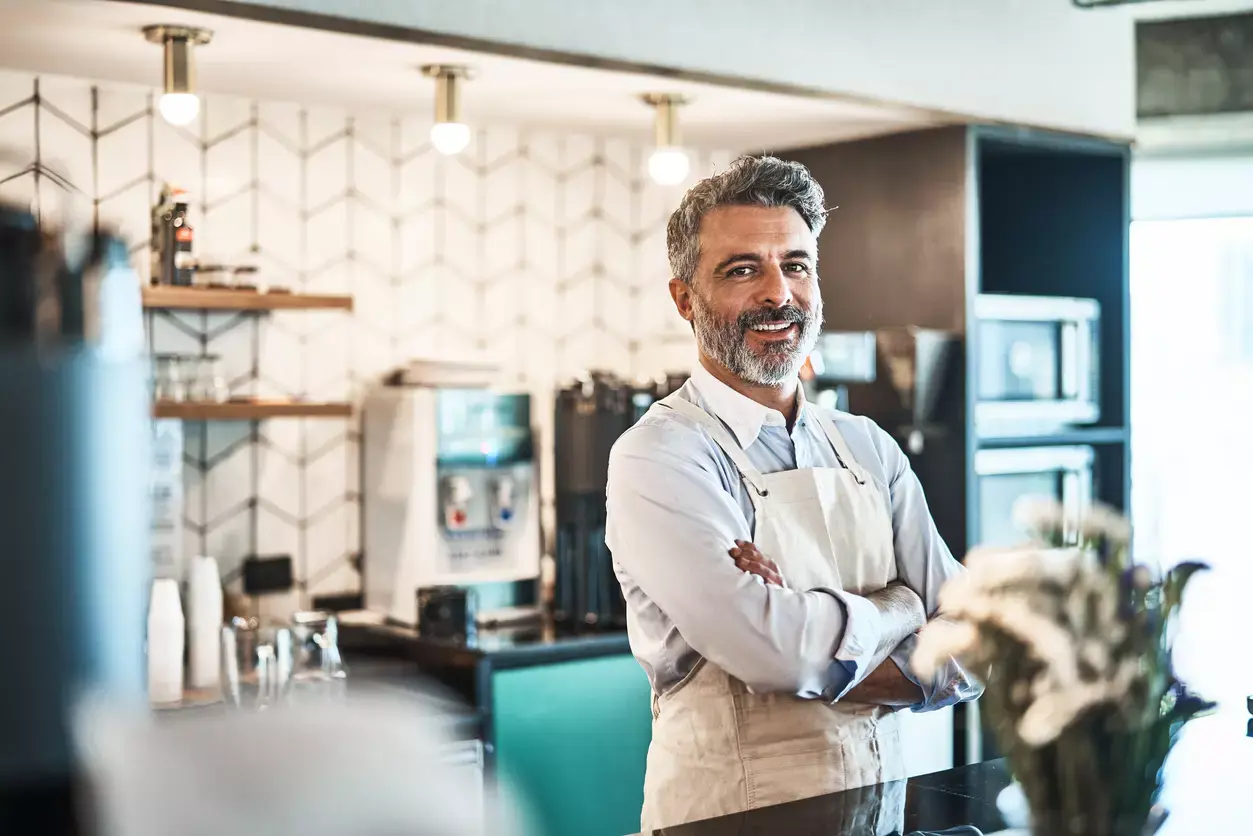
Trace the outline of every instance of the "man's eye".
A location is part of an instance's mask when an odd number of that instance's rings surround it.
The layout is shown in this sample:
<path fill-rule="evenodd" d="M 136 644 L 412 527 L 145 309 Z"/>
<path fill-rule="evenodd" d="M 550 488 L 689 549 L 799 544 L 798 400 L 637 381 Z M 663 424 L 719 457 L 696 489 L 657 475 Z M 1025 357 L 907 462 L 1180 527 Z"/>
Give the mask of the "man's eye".
<path fill-rule="evenodd" d="M 786 264 L 786 269 L 793 273 L 802 274 L 808 273 L 809 269 L 808 265 L 804 263 L 792 263 L 787 265 Z"/>
<path fill-rule="evenodd" d="M 745 265 L 731 268 L 726 275 L 736 277 L 745 277 L 751 274 L 754 269 L 750 266 Z"/>

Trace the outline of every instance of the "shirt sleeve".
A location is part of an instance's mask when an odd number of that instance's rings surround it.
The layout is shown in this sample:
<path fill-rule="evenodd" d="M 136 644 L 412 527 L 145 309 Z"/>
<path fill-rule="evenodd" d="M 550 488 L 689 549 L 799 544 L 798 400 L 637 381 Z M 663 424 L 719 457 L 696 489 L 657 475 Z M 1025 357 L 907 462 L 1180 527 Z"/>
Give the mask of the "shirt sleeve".
<path fill-rule="evenodd" d="M 745 516 L 721 483 L 709 444 L 701 433 L 680 424 L 639 424 L 621 437 L 610 454 L 607 491 L 607 543 L 615 561 L 672 622 L 691 648 L 757 692 L 789 692 L 805 698 L 831 700 L 841 697 L 875 650 L 880 633 L 878 609 L 865 598 L 835 590 L 798 590 L 768 585 L 737 568 L 728 553 L 736 539 L 752 540 Z"/>
<path fill-rule="evenodd" d="M 864 419 L 869 424 L 887 474 L 893 522 L 894 547 L 899 578 L 921 598 L 929 620 L 939 616 L 939 591 L 947 580 L 965 571 L 964 567 L 955 559 L 939 534 L 929 511 L 922 487 L 906 456 L 892 437 L 868 419 Z M 952 657 L 932 680 L 922 680 L 914 673 L 910 660 L 916 644 L 916 636 L 905 639 L 890 656 L 904 674 L 922 689 L 924 699 L 911 709 L 917 712 L 934 710 L 978 697 L 983 690 Z"/>

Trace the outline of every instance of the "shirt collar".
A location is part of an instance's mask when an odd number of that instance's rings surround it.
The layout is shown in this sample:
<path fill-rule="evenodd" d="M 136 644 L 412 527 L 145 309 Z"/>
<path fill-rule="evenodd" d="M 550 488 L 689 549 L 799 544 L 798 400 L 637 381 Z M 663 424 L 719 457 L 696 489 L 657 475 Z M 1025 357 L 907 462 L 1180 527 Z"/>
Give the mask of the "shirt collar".
<path fill-rule="evenodd" d="M 712 375 L 699 361 L 691 375 L 691 382 L 713 415 L 726 424 L 742 448 L 746 449 L 756 441 L 762 426 L 786 426 L 786 419 L 782 413 L 761 404 L 736 391 Z M 803 414 L 806 404 L 803 387 L 798 385 L 798 422 Z"/>

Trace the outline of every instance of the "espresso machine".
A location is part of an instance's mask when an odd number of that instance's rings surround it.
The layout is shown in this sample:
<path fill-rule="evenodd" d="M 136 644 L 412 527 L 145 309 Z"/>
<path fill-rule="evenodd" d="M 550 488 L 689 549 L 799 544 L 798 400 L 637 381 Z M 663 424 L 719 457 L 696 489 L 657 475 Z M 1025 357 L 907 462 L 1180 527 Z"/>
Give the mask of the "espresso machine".
<path fill-rule="evenodd" d="M 363 409 L 363 593 L 365 608 L 403 625 L 420 626 L 423 614 L 457 612 L 461 621 L 473 620 L 473 589 L 476 585 L 532 580 L 539 576 L 541 555 L 540 500 L 529 394 L 498 393 L 484 386 L 472 386 L 463 375 L 450 385 L 430 385 L 431 377 L 399 373 L 367 394 Z"/>
<path fill-rule="evenodd" d="M 625 627 L 626 608 L 605 541 L 607 472 L 610 451 L 615 441 L 641 418 L 653 403 L 683 385 L 687 375 L 671 374 L 654 380 L 630 381 L 606 372 L 589 372 L 557 392 L 555 411 L 555 462 L 556 522 L 553 615 L 558 623 L 573 628 L 620 629 Z"/>

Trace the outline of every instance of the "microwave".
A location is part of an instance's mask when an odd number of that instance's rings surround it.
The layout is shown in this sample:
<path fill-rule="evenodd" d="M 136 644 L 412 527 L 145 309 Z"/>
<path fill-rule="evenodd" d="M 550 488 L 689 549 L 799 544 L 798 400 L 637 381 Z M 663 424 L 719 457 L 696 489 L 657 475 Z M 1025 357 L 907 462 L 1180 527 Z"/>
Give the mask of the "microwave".
<path fill-rule="evenodd" d="M 1093 299 L 992 294 L 977 295 L 974 306 L 976 336 L 975 375 L 975 426 L 980 437 L 1027 436 L 1045 434 L 1100 420 L 1098 361 L 1100 305 Z"/>
<path fill-rule="evenodd" d="M 1089 446 L 1042 446 L 1034 447 L 978 450 L 974 457 L 978 517 L 973 542 L 977 546 L 1006 547 L 1021 544 L 1026 538 L 1026 533 L 1019 528 L 1014 519 L 1014 506 L 1021 499 L 1028 497 L 1051 498 L 1061 503 L 1067 519 L 1076 520 L 1093 503 L 1095 450 Z"/>

